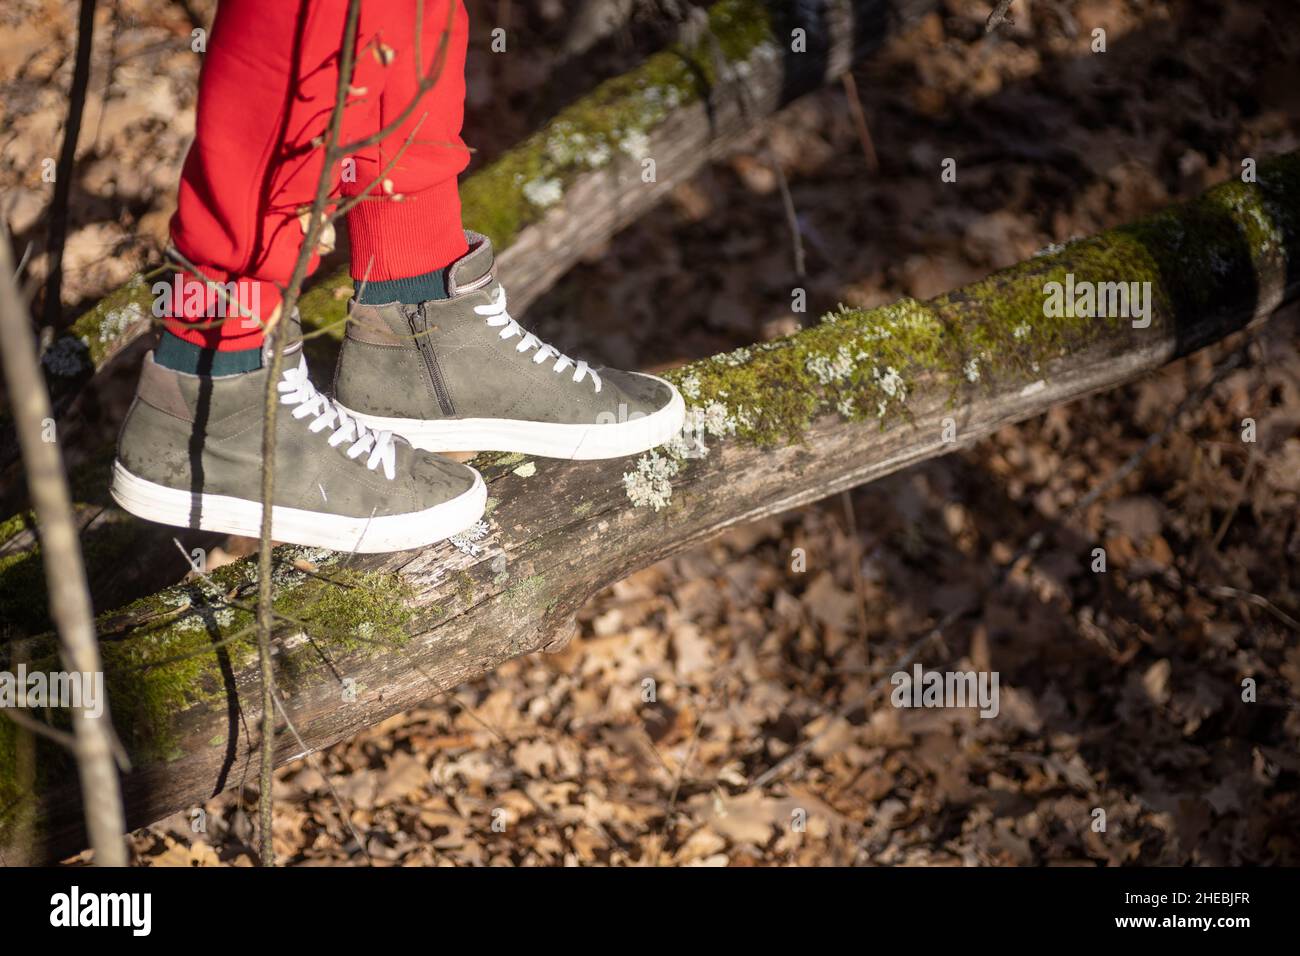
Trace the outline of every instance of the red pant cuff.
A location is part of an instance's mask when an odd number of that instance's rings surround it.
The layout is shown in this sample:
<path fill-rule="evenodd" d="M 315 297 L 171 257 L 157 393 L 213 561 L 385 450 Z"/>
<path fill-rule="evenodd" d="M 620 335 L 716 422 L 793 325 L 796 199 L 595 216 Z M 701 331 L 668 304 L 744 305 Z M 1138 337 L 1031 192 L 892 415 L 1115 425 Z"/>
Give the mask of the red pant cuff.
<path fill-rule="evenodd" d="M 265 323 L 282 302 L 279 290 L 273 283 L 245 277 L 236 277 L 204 266 L 201 278 L 190 272 L 175 272 L 153 284 L 155 314 L 160 315 L 167 331 L 189 343 L 222 351 L 236 351 L 260 347 L 263 341 Z"/>
<path fill-rule="evenodd" d="M 419 276 L 445 267 L 465 255 L 468 247 L 461 221 L 461 207 L 456 179 L 452 179 L 415 194 L 406 194 L 399 199 L 386 196 L 364 199 L 348 213 L 348 227 L 351 246 L 351 270 L 354 280 L 381 281 Z"/>

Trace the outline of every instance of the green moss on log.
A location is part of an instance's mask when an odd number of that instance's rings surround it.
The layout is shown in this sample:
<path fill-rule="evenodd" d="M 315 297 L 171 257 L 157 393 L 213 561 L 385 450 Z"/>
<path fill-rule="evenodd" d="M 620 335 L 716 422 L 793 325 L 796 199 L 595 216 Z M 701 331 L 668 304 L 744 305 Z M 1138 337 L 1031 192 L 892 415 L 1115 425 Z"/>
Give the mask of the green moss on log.
<path fill-rule="evenodd" d="M 125 284 L 112 292 L 74 322 L 70 330 L 86 347 L 89 359 L 98 368 L 112 347 L 127 329 L 136 323 L 152 319 L 153 293 L 145 274 L 137 273 Z"/>
<path fill-rule="evenodd" d="M 923 304 L 910 298 L 876 309 L 841 309 L 824 317 L 821 324 L 783 338 L 693 363 L 668 374 L 701 416 L 712 409 L 738 438 L 761 445 L 800 441 L 815 417 L 836 412 L 847 418 L 877 420 L 883 427 L 907 416 L 911 396 L 943 394 L 954 404 L 968 389 L 994 390 L 1041 380 L 1050 364 L 1125 329 L 1134 347 L 1165 340 L 1185 350 L 1199 343 L 1187 330 L 1209 315 L 1248 318 L 1257 301 L 1262 276 L 1283 276 L 1300 238 L 1300 154 L 1289 154 L 1261 165 L 1258 183 L 1228 182 L 1191 201 L 999 272 Z M 1150 282 L 1151 327 L 1134 328 L 1129 317 L 1084 317 L 1045 310 L 1047 283 L 1065 283 L 1070 275 L 1075 283 Z"/>
<path fill-rule="evenodd" d="M 607 81 L 562 112 L 534 135 L 468 180 L 461 190 L 464 220 L 489 236 L 498 248 L 510 246 L 523 228 L 540 220 L 579 176 L 613 165 L 619 158 L 639 164 L 645 155 L 649 134 L 679 107 L 699 100 L 719 78 L 713 44 L 703 37 L 691 48 L 680 44 L 651 56 L 637 69 Z M 724 0 L 709 8 L 709 25 L 718 50 L 731 66 L 745 61 L 766 43 L 774 54 L 775 43 L 766 6 L 758 0 Z"/>
<path fill-rule="evenodd" d="M 256 655 L 251 608 L 256 592 L 255 564 L 246 560 L 215 570 L 206 579 L 189 582 L 140 600 L 98 619 L 107 693 L 115 727 L 137 766 L 181 757 L 176 717 L 194 705 L 215 703 L 227 696 L 227 673 L 236 674 L 250 666 Z M 328 666 L 337 666 L 353 653 L 371 654 L 406 643 L 414 613 L 409 585 L 397 575 L 330 567 L 335 557 L 309 552 L 329 581 L 293 568 L 291 560 L 308 552 L 287 547 L 277 552 L 275 608 L 278 614 L 302 624 L 277 622 L 277 634 L 291 646 L 277 661 L 281 676 L 288 684 Z M 28 670 L 59 670 L 57 648 L 51 636 L 37 641 Z M 0 733 L 0 802 L 12 774 L 12 744 Z M 46 782 L 64 778 L 68 769 L 55 761 Z M 310 635 L 311 641 L 288 641 L 297 630 Z M 8 651 L 0 645 L 0 660 Z"/>
<path fill-rule="evenodd" d="M 31 527 L 34 520 L 34 513 L 30 511 L 24 511 L 0 521 L 0 545 L 4 544 L 23 531 Z"/>
<path fill-rule="evenodd" d="M 537 606 L 539 596 L 544 592 L 545 578 L 539 574 L 534 574 L 516 582 L 501 593 L 500 599 L 506 606 L 516 610 L 526 611 Z"/>
<path fill-rule="evenodd" d="M 286 590 L 275 602 L 276 611 L 287 618 L 303 621 L 312 640 L 285 652 L 281 662 L 284 673 L 291 679 L 301 678 L 358 651 L 372 654 L 384 649 L 401 648 L 411 639 L 411 624 L 414 619 L 413 594 L 408 584 L 397 575 L 357 571 L 347 568 L 337 568 L 328 572 L 329 581 L 307 576 L 298 586 Z"/>

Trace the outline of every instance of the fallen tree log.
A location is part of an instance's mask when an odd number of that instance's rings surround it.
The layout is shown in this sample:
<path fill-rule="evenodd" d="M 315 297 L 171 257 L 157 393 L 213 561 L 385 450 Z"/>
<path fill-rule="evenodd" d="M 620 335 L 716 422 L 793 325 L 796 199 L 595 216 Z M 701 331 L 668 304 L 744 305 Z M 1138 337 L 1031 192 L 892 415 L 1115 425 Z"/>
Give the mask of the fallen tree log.
<path fill-rule="evenodd" d="M 834 0 L 807 22 L 774 18 L 761 0 L 725 0 L 709 8 L 707 37 L 698 25 L 693 38 L 651 57 L 632 72 L 608 81 L 558 115 L 548 125 L 462 184 L 463 219 L 492 237 L 514 302 L 524 308 L 585 254 L 638 217 L 711 158 L 731 150 L 757 120 L 838 75 L 885 40 L 891 26 L 910 21 L 934 6 L 935 0 Z M 179 580 L 189 570 L 170 540 L 177 536 L 186 550 L 212 548 L 218 536 L 170 531 L 138 523 L 111 504 L 105 493 L 113 443 L 132 396 L 139 363 L 149 344 L 150 284 L 138 278 L 107 297 L 73 326 L 71 338 L 47 351 L 47 368 L 57 403 L 59 381 L 65 382 L 58 432 L 77 502 L 76 513 L 95 606 L 106 609 Z M 15 448 L 6 450 L 1 514 L 12 516 L 0 525 L 0 615 L 24 630 L 42 629 L 44 616 L 36 536 L 26 513 Z M 306 325 L 341 336 L 351 284 L 346 270 L 323 278 L 301 301 Z M 790 32 L 799 27 L 805 31 L 805 52 L 791 52 Z M 88 383 L 76 358 L 83 354 L 97 369 Z M 654 160 L 654 180 L 643 181 L 644 159 Z"/>
<path fill-rule="evenodd" d="M 293 548 L 278 548 L 276 676 L 288 711 L 308 749 L 325 747 L 519 655 L 564 642 L 574 630 L 574 614 L 592 594 L 630 572 L 742 522 L 796 507 L 943 453 L 1063 402 L 1124 382 L 1248 326 L 1300 295 L 1300 154 L 1291 154 L 1259 166 L 1258 183 L 1225 183 L 1192 202 L 1033 259 L 925 303 L 907 300 L 869 311 L 840 311 L 796 335 L 693 363 L 672 374 L 692 405 L 693 435 L 633 462 L 571 463 L 500 456 L 479 462 L 489 483 L 489 513 L 477 533 L 420 552 L 350 558 Z M 135 768 L 123 778 L 129 821 L 140 825 L 192 805 L 238 782 L 257 747 L 257 668 L 247 603 L 255 567 L 246 561 L 219 570 L 209 580 L 171 588 L 98 620 L 112 711 Z M 22 731 L 0 719 L 0 854 L 9 863 L 52 859 L 83 846 L 72 768 L 61 751 L 40 741 L 34 775 Z M 1128 315 L 1091 315 L 1063 306 L 1057 291 L 1093 289 L 1105 301 L 1120 282 L 1136 284 Z M 49 640 L 27 640 L 22 649 L 30 671 L 54 665 Z M 275 743 L 278 764 L 301 756 L 303 749 L 285 732 Z"/>

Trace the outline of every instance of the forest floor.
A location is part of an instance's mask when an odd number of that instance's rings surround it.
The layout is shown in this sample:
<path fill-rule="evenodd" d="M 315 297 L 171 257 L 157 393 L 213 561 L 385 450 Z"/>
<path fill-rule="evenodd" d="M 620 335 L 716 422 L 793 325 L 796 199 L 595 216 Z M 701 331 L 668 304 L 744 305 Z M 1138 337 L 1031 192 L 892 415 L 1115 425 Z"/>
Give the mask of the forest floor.
<path fill-rule="evenodd" d="M 635 574 L 593 599 L 563 653 L 526 657 L 277 773 L 275 843 L 282 862 L 301 865 L 546 864 L 1300 864 L 1300 321 L 1293 313 L 1117 390 L 1071 403 L 949 456 L 723 537 Z M 809 312 L 937 294 L 1065 240 L 1133 219 L 1240 173 L 1243 163 L 1300 147 L 1300 51 L 1289 0 L 1230 6 L 1208 0 L 1015 0 L 1015 24 L 981 41 L 989 3 L 947 0 L 941 11 L 895 37 L 854 77 L 881 166 L 869 173 L 843 86 L 803 98 L 577 267 L 528 311 L 527 323 L 567 352 L 625 367 L 663 367 L 794 330 L 792 245 L 768 146 L 788 178 L 808 257 Z M 64 300 L 73 313 L 158 255 L 192 121 L 196 69 L 184 7 L 101 3 L 104 26 L 122 52 L 98 74 L 100 94 L 75 196 Z M 69 69 L 54 53 L 76 23 L 67 4 L 21 0 L 0 16 L 0 80 L 16 91 L 0 105 L 0 207 L 21 241 L 39 228 L 40 193 L 30 169 L 57 144 L 60 102 L 48 79 Z M 550 115 L 569 36 L 558 2 L 513 3 L 521 43 L 510 57 L 483 53 L 498 3 L 474 2 L 467 140 L 486 160 Z M 254 835 L 251 785 L 132 835 L 134 858 L 144 865 L 252 864 Z M 911 653 L 928 669 L 998 671 L 1002 706 L 993 720 L 968 709 L 896 709 L 879 681 Z M 593 75 L 620 70 L 640 49 L 627 39 L 582 60 Z M 957 182 L 940 181 L 942 158 L 957 158 Z M 353 841 L 330 784 L 366 845 Z M 1094 28 L 1106 30 L 1106 52 L 1092 52 Z"/>

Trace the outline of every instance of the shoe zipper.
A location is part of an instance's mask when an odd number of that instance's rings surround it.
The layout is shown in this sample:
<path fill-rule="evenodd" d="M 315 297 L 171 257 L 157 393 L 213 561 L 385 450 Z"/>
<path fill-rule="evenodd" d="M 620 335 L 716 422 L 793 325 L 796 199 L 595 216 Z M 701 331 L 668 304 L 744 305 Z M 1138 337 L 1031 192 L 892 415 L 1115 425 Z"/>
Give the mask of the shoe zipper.
<path fill-rule="evenodd" d="M 414 312 L 409 314 L 408 319 L 417 348 L 420 353 L 431 381 L 443 415 L 449 417 L 454 415 L 454 409 L 440 367 L 429 331 L 430 327 L 424 302 L 419 303 Z"/>

